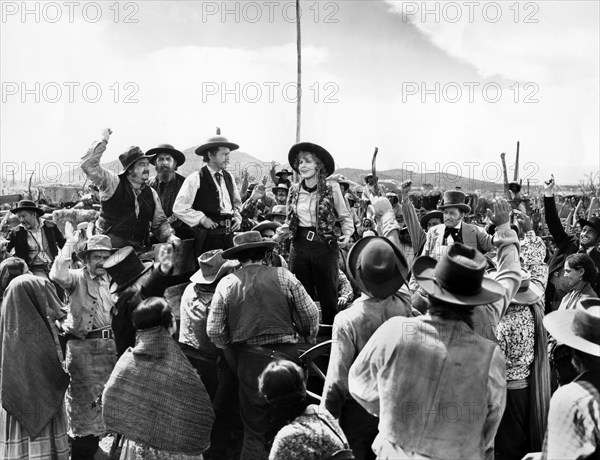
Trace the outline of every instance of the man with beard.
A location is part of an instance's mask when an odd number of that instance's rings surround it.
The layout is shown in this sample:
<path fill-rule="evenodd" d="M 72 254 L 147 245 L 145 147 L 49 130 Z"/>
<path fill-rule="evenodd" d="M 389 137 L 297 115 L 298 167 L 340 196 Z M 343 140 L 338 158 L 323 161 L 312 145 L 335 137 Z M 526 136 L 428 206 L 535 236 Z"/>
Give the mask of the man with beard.
<path fill-rule="evenodd" d="M 198 171 L 191 174 L 186 178 L 176 198 L 173 209 L 175 215 L 196 232 L 196 256 L 213 249 L 226 249 L 233 246 L 233 232 L 239 230 L 242 220 L 240 213 L 241 207 L 241 200 L 239 191 L 232 176 L 226 169 L 229 163 L 230 152 L 239 148 L 237 144 L 230 142 L 224 137 L 219 134 L 221 129 L 217 128 L 217 135 L 209 139 L 195 150 L 196 155 L 202 156 L 205 165 Z"/>
<path fill-rule="evenodd" d="M 600 251 L 595 248 L 600 239 L 600 218 L 593 216 L 590 220 L 580 219 L 581 232 L 579 236 L 567 234 L 560 221 L 556 207 L 554 196 L 554 176 L 545 183 L 544 198 L 544 204 L 546 223 L 557 247 L 548 263 L 549 278 L 546 288 L 546 313 L 556 310 L 569 289 L 565 284 L 566 279 L 563 275 L 564 262 L 567 256 L 577 252 L 586 254 L 592 258 L 596 267 L 600 270 Z M 598 293 L 600 288 L 600 277 L 597 277 L 591 287 Z"/>
<path fill-rule="evenodd" d="M 110 237 L 114 249 L 130 246 L 139 251 L 143 250 L 149 235 L 150 226 L 154 236 L 158 241 L 179 244 L 180 240 L 167 220 L 157 193 L 146 184 L 149 177 L 149 155 L 145 155 L 139 147 L 132 147 L 118 157 L 124 170 L 118 175 L 100 165 L 102 155 L 106 149 L 111 130 L 105 129 L 101 141 L 95 142 L 82 159 L 81 168 L 86 175 L 100 190 L 101 212 L 96 224 L 99 232 Z"/>
<path fill-rule="evenodd" d="M 286 204 L 289 191 L 289 189 L 286 185 L 282 184 L 278 184 L 271 189 L 275 199 L 277 205 L 284 205 Z"/>
<path fill-rule="evenodd" d="M 157 175 L 149 179 L 148 185 L 156 191 L 159 197 L 167 219 L 171 226 L 181 238 L 187 237 L 189 235 L 181 234 L 184 230 L 183 224 L 173 213 L 173 206 L 176 197 L 185 179 L 186 178 L 176 172 L 179 167 L 184 164 L 186 159 L 184 154 L 169 144 L 162 144 L 157 147 L 152 149 L 147 152 L 147 156 L 152 156 L 149 160 L 155 167 Z"/>
<path fill-rule="evenodd" d="M 443 219 L 444 223 L 430 228 L 427 233 L 423 254 L 434 258 L 439 261 L 445 254 L 452 243 L 461 243 L 469 247 L 477 249 L 484 254 L 493 249 L 493 237 L 485 232 L 482 228 L 463 222 L 464 216 L 471 211 L 470 206 L 465 203 L 466 197 L 464 192 L 457 190 L 451 190 L 444 193 L 443 205 L 439 205 L 438 209 L 443 211 Z"/>

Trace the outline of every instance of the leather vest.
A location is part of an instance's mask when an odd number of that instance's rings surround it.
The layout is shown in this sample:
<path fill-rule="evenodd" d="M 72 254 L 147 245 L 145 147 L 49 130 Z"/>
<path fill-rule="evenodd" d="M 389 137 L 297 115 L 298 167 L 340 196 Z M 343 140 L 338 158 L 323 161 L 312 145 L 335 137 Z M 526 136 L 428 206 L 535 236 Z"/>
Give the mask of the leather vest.
<path fill-rule="evenodd" d="M 212 220 L 221 220 L 222 216 L 219 195 L 216 184 L 207 166 L 203 166 L 199 172 L 200 176 L 200 186 L 197 191 L 192 207 L 193 210 L 201 211 Z M 232 176 L 225 170 L 221 171 L 232 206 L 234 200 L 233 185 L 234 187 Z"/>

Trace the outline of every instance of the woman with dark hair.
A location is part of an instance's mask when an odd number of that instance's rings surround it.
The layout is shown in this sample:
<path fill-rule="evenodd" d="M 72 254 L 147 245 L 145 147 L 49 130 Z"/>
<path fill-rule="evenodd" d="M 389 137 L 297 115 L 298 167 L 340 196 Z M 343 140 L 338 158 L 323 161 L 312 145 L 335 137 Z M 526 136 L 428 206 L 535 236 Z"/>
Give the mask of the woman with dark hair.
<path fill-rule="evenodd" d="M 0 302 L 2 302 L 4 294 L 10 282 L 16 277 L 28 273 L 30 273 L 29 268 L 24 260 L 18 257 L 10 257 L 0 262 Z"/>
<path fill-rule="evenodd" d="M 152 459 L 171 460 L 202 460 L 202 454 L 209 446 L 214 414 L 207 392 L 199 376 L 171 336 L 176 331 L 176 324 L 169 305 L 163 298 L 152 297 L 139 304 L 132 313 L 132 321 L 137 330 L 136 346 L 127 350 L 118 361 L 103 392 L 103 417 L 108 430 L 123 435 L 125 439 L 121 454 L 121 460 L 148 460 Z"/>
<path fill-rule="evenodd" d="M 338 241 L 334 234 L 334 225 L 339 219 L 343 236 L 338 240 L 344 245 L 348 244 L 354 231 L 353 220 L 347 207 L 338 182 L 325 180 L 335 171 L 335 163 L 330 153 L 319 145 L 306 142 L 294 145 L 289 152 L 288 159 L 293 169 L 301 176 L 301 182 L 292 186 L 288 197 L 286 224 L 277 231 L 278 235 L 292 236 L 290 256 L 290 271 L 296 275 L 311 297 L 320 301 L 323 323 L 332 324 L 337 310 L 337 292 L 338 280 L 337 261 L 339 250 Z"/>
<path fill-rule="evenodd" d="M 270 406 L 270 419 L 272 432 L 276 433 L 269 456 L 269 460 L 319 460 L 325 458 L 341 450 L 348 450 L 349 446 L 345 436 L 337 421 L 325 408 L 310 404 L 307 399 L 306 387 L 302 370 L 299 366 L 290 361 L 281 360 L 270 363 L 259 377 L 259 390 Z"/>
<path fill-rule="evenodd" d="M 565 261 L 564 270 L 565 284 L 568 289 L 567 293 L 560 303 L 558 310 L 566 310 L 575 308 L 580 300 L 592 297 L 596 297 L 596 293 L 592 287 L 596 281 L 598 273 L 594 261 L 586 254 L 580 253 L 576 253 L 568 256 Z"/>

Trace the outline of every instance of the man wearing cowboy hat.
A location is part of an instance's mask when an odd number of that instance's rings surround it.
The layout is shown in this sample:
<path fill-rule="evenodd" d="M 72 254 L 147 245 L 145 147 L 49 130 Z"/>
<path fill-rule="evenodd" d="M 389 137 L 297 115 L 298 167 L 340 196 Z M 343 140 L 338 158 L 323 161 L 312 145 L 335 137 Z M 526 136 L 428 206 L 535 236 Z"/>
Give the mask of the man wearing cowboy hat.
<path fill-rule="evenodd" d="M 175 234 L 166 217 L 158 195 L 155 190 L 147 186 L 149 175 L 149 160 L 152 156 L 144 154 L 140 147 L 132 147 L 118 157 L 124 170 L 118 175 L 100 165 L 101 158 L 107 146 L 111 130 L 106 128 L 102 135 L 102 140 L 93 144 L 81 161 L 81 168 L 91 182 L 99 187 L 102 207 L 96 225 L 100 233 L 108 235 L 114 248 L 132 246 L 138 250 L 142 250 L 149 234 L 149 227 L 157 241 L 178 244 L 180 240 Z"/>
<path fill-rule="evenodd" d="M 283 225 L 277 222 L 272 222 L 268 220 L 264 220 L 252 228 L 252 231 L 258 231 L 264 239 L 272 239 L 275 237 L 277 229 Z M 282 246 L 281 242 L 275 248 L 268 250 L 265 259 L 266 264 L 271 266 L 288 268 L 287 260 L 280 254 L 279 250 Z"/>
<path fill-rule="evenodd" d="M 590 220 L 580 219 L 581 232 L 579 236 L 567 234 L 559 219 L 554 197 L 554 176 L 545 183 L 544 196 L 544 206 L 546 223 L 557 247 L 548 263 L 549 276 L 545 294 L 546 298 L 546 313 L 557 309 L 562 299 L 569 289 L 565 286 L 565 279 L 563 275 L 564 262 L 567 256 L 577 252 L 585 253 L 593 259 L 596 268 L 600 270 L 600 251 L 595 247 L 600 240 L 600 218 L 593 216 Z M 600 292 L 600 274 L 591 286 L 596 292 Z"/>
<path fill-rule="evenodd" d="M 276 204 L 281 205 L 285 205 L 287 201 L 287 199 L 289 192 L 289 188 L 284 184 L 279 184 L 271 188 L 271 191 L 274 196 Z"/>
<path fill-rule="evenodd" d="M 72 440 L 72 459 L 92 458 L 97 450 L 100 437 L 107 432 L 100 412 L 90 404 L 100 395 L 116 362 L 116 348 L 111 327 L 111 310 L 114 305 L 109 288 L 110 279 L 103 265 L 114 251 L 109 237 L 105 235 L 92 235 L 88 241 L 86 248 L 76 254 L 85 264 L 84 268 L 71 269 L 72 253 L 77 250 L 79 238 L 77 232 L 73 233 L 72 225 L 68 221 L 66 225 L 67 240 L 61 252 L 55 260 L 50 273 L 51 280 L 59 284 L 69 294 L 68 315 L 61 325 L 67 339 L 66 350 L 66 366 L 71 378 L 66 399 Z"/>
<path fill-rule="evenodd" d="M 184 164 L 186 158 L 184 154 L 169 144 L 162 144 L 157 147 L 150 150 L 145 154 L 152 157 L 148 159 L 155 167 L 157 175 L 150 178 L 147 184 L 157 192 L 167 219 L 176 232 L 180 231 L 182 223 L 177 217 L 173 215 L 173 205 L 176 197 L 185 179 L 186 178 L 176 172 L 178 168 Z"/>
<path fill-rule="evenodd" d="M 289 178 L 292 177 L 293 173 L 285 168 L 275 174 L 275 162 L 273 162 L 271 166 L 270 174 L 272 182 L 276 185 L 285 185 L 288 189 L 291 188 L 292 184 Z"/>
<path fill-rule="evenodd" d="M 576 309 L 552 312 L 544 318 L 544 325 L 549 333 L 558 341 L 573 349 L 573 363 L 579 373 L 574 381 L 557 389 L 550 402 L 546 434 L 541 458 L 545 460 L 558 459 L 596 459 L 600 450 L 600 422 L 598 416 L 600 409 L 600 298 L 589 298 L 581 301 L 581 305 Z"/>
<path fill-rule="evenodd" d="M 221 129 L 217 128 L 217 135 L 209 139 L 195 150 L 196 155 L 201 155 L 205 164 L 198 172 L 191 173 L 184 182 L 176 198 L 173 211 L 178 218 L 193 229 L 197 229 L 196 234 L 197 245 L 196 250 L 197 256 L 211 249 L 225 249 L 233 246 L 233 232 L 239 230 L 242 220 L 240 213 L 241 203 L 240 193 L 232 176 L 226 169 L 229 163 L 229 156 L 231 151 L 236 150 L 240 147 L 219 134 Z"/>
<path fill-rule="evenodd" d="M 244 424 L 244 441 L 240 458 L 251 460 L 264 458 L 265 450 L 265 436 L 268 429 L 268 404 L 258 393 L 258 377 L 270 362 L 281 358 L 297 360 L 298 356 L 297 343 L 300 337 L 304 337 L 313 344 L 318 331 L 318 309 L 298 279 L 286 269 L 266 266 L 262 263 L 267 250 L 277 246 L 274 241 L 263 239 L 258 231 L 250 231 L 234 236 L 234 247 L 224 251 L 222 255 L 225 259 L 238 259 L 241 265 L 240 269 L 225 277 L 218 284 L 212 301 L 208 318 L 207 333 L 211 340 L 220 348 L 224 349 L 229 365 L 239 380 L 240 410 Z"/>
<path fill-rule="evenodd" d="M 22 200 L 11 212 L 19 218 L 20 224 L 11 230 L 7 238 L 6 250 L 26 262 L 32 274 L 48 278 L 50 268 L 59 251 L 65 245 L 65 238 L 56 225 L 52 222 L 42 218 L 44 211 L 29 200 Z"/>
<path fill-rule="evenodd" d="M 333 340 L 321 404 L 335 417 L 339 419 L 342 428 L 347 436 L 356 459 L 376 458 L 371 450 L 371 446 L 377 434 L 378 419 L 369 414 L 350 396 L 348 389 L 348 372 L 355 358 L 378 328 L 391 317 L 400 316 L 411 316 L 410 293 L 406 290 L 399 291 L 405 282 L 409 267 L 403 253 L 388 238 L 371 236 L 359 239 L 350 251 L 347 259 L 348 277 L 362 290 L 362 295 L 347 309 L 340 312 L 335 316 L 333 324 Z"/>
<path fill-rule="evenodd" d="M 430 299 L 429 314 L 416 318 L 394 317 L 386 322 L 375 332 L 350 369 L 349 393 L 369 412 L 379 417 L 379 433 L 372 447 L 380 459 L 416 458 L 493 458 L 493 441 L 505 406 L 506 390 L 505 358 L 496 343 L 479 335 L 489 329 L 495 335 L 495 325 L 520 285 L 517 236 L 508 225 L 511 206 L 504 200 L 500 200 L 488 215 L 498 227 L 498 275 L 495 280 L 484 277 L 487 264 L 485 257 L 477 250 L 458 243 L 453 245 L 439 262 L 429 256 L 420 256 L 413 265 L 413 274 Z"/>
<path fill-rule="evenodd" d="M 427 233 L 425 245 L 423 249 L 423 255 L 428 255 L 439 261 L 452 243 L 461 243 L 469 247 L 475 248 L 484 254 L 490 251 L 493 247 L 492 236 L 488 234 L 481 228 L 475 225 L 469 224 L 463 221 L 464 216 L 472 211 L 470 206 L 465 203 L 466 197 L 464 192 L 457 190 L 451 190 L 444 193 L 443 205 L 438 205 L 438 209 L 443 211 L 443 215 L 444 223 L 430 228 Z"/>

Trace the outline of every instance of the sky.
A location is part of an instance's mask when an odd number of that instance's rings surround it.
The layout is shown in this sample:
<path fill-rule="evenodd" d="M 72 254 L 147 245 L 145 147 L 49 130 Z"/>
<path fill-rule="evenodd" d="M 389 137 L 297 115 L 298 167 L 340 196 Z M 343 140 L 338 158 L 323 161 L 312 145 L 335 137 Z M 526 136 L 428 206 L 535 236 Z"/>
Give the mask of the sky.
<path fill-rule="evenodd" d="M 332 154 L 338 167 L 369 169 L 374 148 L 379 147 L 378 169 L 404 168 L 415 173 L 459 174 L 468 178 L 502 182 L 500 155 L 504 151 L 510 169 L 515 161 L 516 143 L 520 142 L 520 179 L 538 185 L 553 173 L 558 184 L 576 184 L 588 174 L 600 171 L 600 102 L 599 95 L 600 1 L 479 2 L 323 1 L 301 0 L 302 100 L 301 140 L 321 144 Z M 2 86 L 0 113 L 0 157 L 3 177 L 27 180 L 32 171 L 45 182 L 55 182 L 60 174 L 73 169 L 104 127 L 114 130 L 103 160 L 112 161 L 134 144 L 145 150 L 167 142 L 182 150 L 202 143 L 220 127 L 224 135 L 261 161 L 285 164 L 296 135 L 296 27 L 294 1 L 121 1 L 26 2 L 0 0 L 0 78 Z"/>

